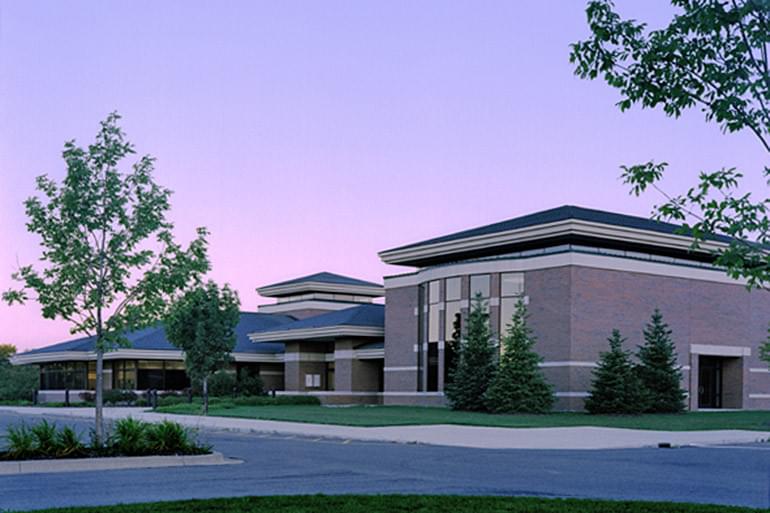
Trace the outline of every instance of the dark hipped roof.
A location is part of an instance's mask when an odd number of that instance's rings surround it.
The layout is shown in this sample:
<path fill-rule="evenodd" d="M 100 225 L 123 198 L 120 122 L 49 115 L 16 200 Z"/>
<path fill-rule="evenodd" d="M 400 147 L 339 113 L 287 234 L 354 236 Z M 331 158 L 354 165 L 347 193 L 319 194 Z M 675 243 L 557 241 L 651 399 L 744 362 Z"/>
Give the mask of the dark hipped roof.
<path fill-rule="evenodd" d="M 328 328 L 340 326 L 384 327 L 384 305 L 380 304 L 364 304 L 352 307 L 323 314 L 262 330 L 259 334 L 272 333 L 282 333 L 290 331 L 318 328 Z"/>
<path fill-rule="evenodd" d="M 239 322 L 236 328 L 236 346 L 233 353 L 282 353 L 285 346 L 281 343 L 255 344 L 248 339 L 248 334 L 257 332 L 294 321 L 293 317 L 287 315 L 246 312 L 241 312 Z M 177 350 L 167 339 L 163 326 L 159 325 L 138 330 L 127 334 L 126 337 L 131 344 L 130 349 L 151 350 Z M 60 343 L 29 351 L 21 354 L 27 355 L 71 351 L 75 352 L 86 351 L 93 351 L 95 347 L 95 337 L 83 337 L 78 339 Z"/>
<path fill-rule="evenodd" d="M 528 227 L 573 219 L 669 234 L 676 234 L 681 229 L 681 225 L 657 221 L 647 218 L 569 205 L 566 205 L 471 229 L 465 230 L 442 236 L 402 246 L 385 251 L 393 251 L 464 239 L 477 236 L 488 235 Z M 717 236 L 712 239 L 729 243 L 729 237 Z"/>
<path fill-rule="evenodd" d="M 319 283 L 325 283 L 337 285 L 346 285 L 372 287 L 381 287 L 381 285 L 376 283 L 366 281 L 350 277 L 328 272 L 321 272 L 310 275 L 285 281 L 264 286 L 259 288 L 269 288 L 288 285 L 292 285 L 306 282 Z"/>

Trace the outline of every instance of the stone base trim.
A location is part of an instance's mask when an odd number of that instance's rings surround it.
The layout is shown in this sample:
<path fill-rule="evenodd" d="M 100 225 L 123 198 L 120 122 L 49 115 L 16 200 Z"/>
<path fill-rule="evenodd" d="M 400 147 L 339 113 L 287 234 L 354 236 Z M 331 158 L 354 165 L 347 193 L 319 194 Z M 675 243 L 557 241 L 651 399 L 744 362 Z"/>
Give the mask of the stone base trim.
<path fill-rule="evenodd" d="M 0 475 L 11 475 L 41 473 L 52 473 L 111 470 L 189 466 L 218 465 L 239 464 L 243 461 L 224 457 L 221 453 L 215 452 L 211 454 L 184 456 L 159 456 L 84 458 L 68 459 L 5 461 L 0 462 Z"/>

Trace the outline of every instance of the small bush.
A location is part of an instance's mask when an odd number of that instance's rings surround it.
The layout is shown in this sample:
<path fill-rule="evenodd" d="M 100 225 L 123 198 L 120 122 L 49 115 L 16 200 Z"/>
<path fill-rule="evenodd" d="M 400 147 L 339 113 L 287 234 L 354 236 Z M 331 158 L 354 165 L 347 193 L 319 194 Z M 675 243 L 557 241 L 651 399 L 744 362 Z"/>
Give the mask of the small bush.
<path fill-rule="evenodd" d="M 162 407 L 165 406 L 172 406 L 178 404 L 186 403 L 189 401 L 186 397 L 178 395 L 174 395 L 168 394 L 170 395 L 165 395 L 158 398 L 158 406 Z"/>
<path fill-rule="evenodd" d="M 46 420 L 43 421 L 32 427 L 30 431 L 34 439 L 35 450 L 38 456 L 45 458 L 55 457 L 59 453 L 59 448 L 57 436 L 57 429 L 55 423 L 50 423 Z"/>
<path fill-rule="evenodd" d="M 94 403 L 95 401 L 95 393 L 93 392 L 86 391 L 84 392 L 79 393 L 79 397 L 83 402 L 90 403 Z M 48 406 L 52 403 L 47 403 Z"/>
<path fill-rule="evenodd" d="M 130 405 L 135 403 L 139 396 L 134 391 L 126 390 L 113 389 L 111 390 L 105 390 L 103 396 L 104 403 L 108 405 Z"/>
<path fill-rule="evenodd" d="M 115 453 L 128 456 L 135 456 L 144 455 L 147 451 L 147 423 L 129 417 L 115 422 L 112 434 L 109 440 L 108 445 Z"/>
<path fill-rule="evenodd" d="M 220 370 L 210 376 L 208 382 L 209 395 L 215 397 L 222 397 L 231 396 L 237 392 L 237 386 L 236 377 L 234 373 L 224 370 Z"/>
<path fill-rule="evenodd" d="M 129 390 L 111 389 L 103 391 L 103 404 L 107 406 L 120 406 L 133 405 L 137 404 L 138 396 L 135 392 Z M 95 393 L 86 391 L 79 394 L 80 399 L 87 403 L 91 404 L 95 403 L 96 395 Z"/>
<path fill-rule="evenodd" d="M 146 433 L 147 443 L 147 449 L 153 454 L 163 455 L 178 454 L 189 454 L 195 452 L 197 446 L 194 439 L 189 430 L 177 423 L 165 420 L 160 423 L 148 425 Z"/>
<path fill-rule="evenodd" d="M 87 451 L 85 446 L 80 439 L 79 435 L 70 426 L 65 426 L 62 430 L 58 432 L 56 436 L 57 452 L 56 456 L 60 458 L 68 458 L 79 457 L 85 455 Z"/>
<path fill-rule="evenodd" d="M 264 395 L 264 383 L 258 374 L 250 374 L 247 369 L 242 369 L 240 373 L 237 385 L 238 394 L 244 396 L 260 396 Z"/>
<path fill-rule="evenodd" d="M 29 428 L 25 425 L 21 425 L 17 427 L 13 426 L 9 426 L 5 437 L 8 443 L 8 449 L 7 454 L 10 459 L 27 459 L 35 456 L 35 437 Z"/>

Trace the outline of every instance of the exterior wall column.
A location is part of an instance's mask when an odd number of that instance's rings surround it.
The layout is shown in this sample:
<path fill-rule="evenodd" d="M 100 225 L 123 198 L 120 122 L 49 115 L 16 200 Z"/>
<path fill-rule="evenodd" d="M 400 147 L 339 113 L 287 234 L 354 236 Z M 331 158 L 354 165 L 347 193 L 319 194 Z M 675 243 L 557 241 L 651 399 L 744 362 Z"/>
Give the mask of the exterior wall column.
<path fill-rule="evenodd" d="M 699 355 L 697 354 L 689 353 L 690 361 L 690 369 L 689 392 L 689 409 L 692 411 L 698 411 L 699 369 Z"/>
<path fill-rule="evenodd" d="M 420 313 L 418 309 L 419 286 L 413 286 L 396 288 L 386 289 L 385 326 L 384 389 L 385 393 L 397 393 L 402 392 L 413 393 L 417 390 L 419 330 L 423 328 L 419 325 Z M 386 395 L 385 402 L 389 400 Z M 397 399 L 392 402 L 398 403 Z"/>
<path fill-rule="evenodd" d="M 353 377 L 355 369 L 353 367 L 353 342 L 348 340 L 340 340 L 335 342 L 334 358 L 335 362 L 335 382 L 334 387 L 336 392 L 349 392 L 354 390 L 353 385 Z"/>
<path fill-rule="evenodd" d="M 325 351 L 312 350 L 308 351 L 307 342 L 304 348 L 302 343 L 298 342 L 290 342 L 285 345 L 284 380 L 286 391 L 321 391 L 326 389 L 326 374 Z M 321 378 L 321 387 L 307 387 L 305 381 L 305 374 L 318 374 Z"/>
<path fill-rule="evenodd" d="M 300 373 L 300 363 L 299 359 L 300 355 L 299 347 L 299 343 L 285 343 L 284 362 L 284 387 L 286 391 L 299 391 L 302 384 Z"/>

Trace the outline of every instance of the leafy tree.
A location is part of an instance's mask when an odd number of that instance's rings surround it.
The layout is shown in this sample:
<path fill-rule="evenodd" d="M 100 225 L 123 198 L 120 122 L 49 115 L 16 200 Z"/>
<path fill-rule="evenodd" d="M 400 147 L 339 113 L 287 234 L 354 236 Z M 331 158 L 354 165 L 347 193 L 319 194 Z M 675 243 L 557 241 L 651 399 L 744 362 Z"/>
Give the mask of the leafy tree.
<path fill-rule="evenodd" d="M 202 386 L 204 407 L 204 414 L 208 414 L 208 381 L 210 376 L 230 362 L 230 355 L 236 344 L 235 328 L 238 324 L 240 303 L 237 293 L 226 284 L 221 288 L 215 283 L 210 281 L 204 286 L 198 287 L 189 291 L 179 298 L 171 307 L 165 321 L 165 330 L 169 341 L 184 352 L 186 368 L 192 382 L 200 382 Z"/>
<path fill-rule="evenodd" d="M 678 117 L 688 109 L 697 108 L 705 113 L 706 120 L 716 122 L 726 132 L 749 131 L 770 158 L 770 3 L 766 0 L 670 0 L 678 12 L 666 27 L 649 31 L 645 23 L 621 18 L 611 0 L 591 0 L 586 10 L 591 36 L 586 40 L 573 44 L 570 59 L 576 66 L 575 72 L 582 78 L 593 79 L 600 77 L 622 94 L 618 107 L 624 111 L 636 103 L 645 108 L 661 108 L 667 116 Z M 657 188 L 667 200 L 654 211 L 657 218 L 675 221 L 683 225 L 683 233 L 691 235 L 694 247 L 701 247 L 705 241 L 721 235 L 731 237 L 725 246 L 714 250 L 717 264 L 725 267 L 732 278 L 745 278 L 750 286 L 763 286 L 770 278 L 770 253 L 765 249 L 770 241 L 769 199 L 738 193 L 743 174 L 733 167 L 701 172 L 697 183 L 683 194 L 673 195 L 665 193 L 657 186 L 668 164 L 664 162 L 650 162 L 622 167 L 624 180 L 638 196 L 649 187 Z M 760 171 L 766 179 L 770 179 L 770 165 Z"/>
<path fill-rule="evenodd" d="M 473 411 L 483 411 L 485 407 L 484 402 L 484 396 L 494 376 L 495 367 L 494 360 L 495 349 L 491 341 L 491 336 L 487 306 L 481 295 L 477 294 L 473 301 L 464 336 L 459 345 L 456 357 L 456 365 L 451 375 L 451 381 L 446 388 L 446 395 L 453 409 Z"/>
<path fill-rule="evenodd" d="M 9 360 L 12 356 L 16 354 L 17 350 L 15 345 L 11 344 L 0 344 L 0 364 Z"/>
<path fill-rule="evenodd" d="M 28 401 L 33 399 L 34 392 L 39 389 L 39 368 L 33 365 L 17 366 L 11 365 L 9 360 L 16 352 L 16 347 L 12 344 L 0 344 L 0 401 Z"/>
<path fill-rule="evenodd" d="M 103 121 L 95 142 L 84 149 L 72 141 L 65 142 L 63 156 L 67 169 L 63 182 L 59 183 L 45 175 L 36 178 L 40 196 L 29 198 L 25 203 L 29 231 L 40 236 L 43 249 L 41 257 L 43 267 L 23 266 L 11 276 L 22 285 L 19 289 L 5 292 L 2 299 L 11 304 L 34 299 L 42 306 L 43 316 L 48 319 L 60 318 L 71 322 L 71 333 L 81 333 L 95 337 L 96 369 L 96 398 L 95 438 L 98 444 L 104 441 L 103 414 L 103 356 L 105 352 L 129 344 L 124 333 L 158 321 L 175 295 L 200 280 L 200 276 L 209 269 L 205 228 L 199 228 L 195 239 L 185 248 L 174 241 L 173 226 L 167 219 L 171 191 L 156 184 L 153 177 L 155 159 L 144 155 L 125 173 L 118 168 L 122 160 L 136 152 L 118 124 L 120 116 L 114 112 Z"/>
<path fill-rule="evenodd" d="M 684 410 L 685 391 L 681 387 L 682 372 L 677 362 L 677 357 L 675 345 L 672 339 L 672 331 L 664 321 L 661 312 L 656 308 L 652 315 L 651 320 L 644 329 L 644 344 L 640 346 L 637 354 L 639 361 L 636 369 L 642 385 L 647 394 L 648 406 L 647 411 L 658 413 L 678 413 Z"/>
<path fill-rule="evenodd" d="M 536 340 L 527 322 L 527 307 L 523 301 L 519 300 L 502 342 L 503 351 L 498 368 L 485 397 L 488 410 L 497 413 L 546 413 L 553 407 L 554 396 L 552 387 L 546 380 L 539 366 L 542 359 L 533 349 Z"/>
<path fill-rule="evenodd" d="M 0 401 L 32 401 L 34 392 L 38 390 L 40 380 L 38 367 L 34 365 L 28 365 L 18 366 L 7 363 L 0 362 Z"/>
<path fill-rule="evenodd" d="M 594 377 L 590 394 L 585 403 L 586 410 L 592 414 L 637 414 L 643 412 L 646 406 L 645 395 L 641 382 L 636 373 L 628 352 L 623 350 L 622 346 L 626 339 L 621 336 L 619 330 L 615 329 L 609 339 L 610 351 L 602 353 L 600 358 L 599 367 L 594 370 Z"/>

